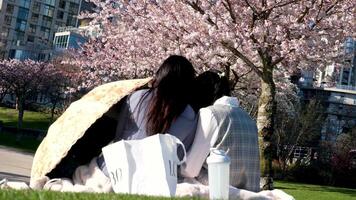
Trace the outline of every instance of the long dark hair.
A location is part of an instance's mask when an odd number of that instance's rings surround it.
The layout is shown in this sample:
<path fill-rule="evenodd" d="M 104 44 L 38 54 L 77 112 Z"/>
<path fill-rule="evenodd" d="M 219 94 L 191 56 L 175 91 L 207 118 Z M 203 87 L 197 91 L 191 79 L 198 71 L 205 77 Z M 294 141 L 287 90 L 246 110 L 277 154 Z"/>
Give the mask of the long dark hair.
<path fill-rule="evenodd" d="M 227 77 L 223 75 L 223 73 L 217 70 L 209 70 L 211 71 L 206 71 L 201 74 L 196 78 L 195 82 L 193 106 L 194 110 L 198 111 L 201 108 L 206 107 L 211 105 L 218 99 L 223 96 L 230 96 L 231 91 L 228 79 Z"/>
<path fill-rule="evenodd" d="M 166 133 L 169 129 L 172 123 L 184 110 L 186 106 L 190 103 L 191 93 L 191 89 L 195 76 L 195 72 L 192 64 L 184 56 L 173 55 L 168 57 L 159 68 L 152 83 L 152 88 L 149 89 L 148 93 L 152 93 L 152 97 L 148 104 L 146 127 L 147 134 L 148 136 L 160 133 Z"/>

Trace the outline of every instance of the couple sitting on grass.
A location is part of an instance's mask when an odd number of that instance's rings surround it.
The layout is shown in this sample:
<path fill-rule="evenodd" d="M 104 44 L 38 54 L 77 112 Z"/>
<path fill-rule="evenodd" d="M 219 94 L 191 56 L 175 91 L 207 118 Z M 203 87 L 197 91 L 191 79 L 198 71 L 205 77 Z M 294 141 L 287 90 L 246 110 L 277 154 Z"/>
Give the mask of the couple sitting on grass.
<path fill-rule="evenodd" d="M 242 199 L 258 198 L 263 199 L 275 199 L 276 194 L 259 192 L 260 188 L 260 169 L 258 139 L 256 124 L 245 111 L 240 108 L 238 100 L 230 95 L 229 80 L 218 71 L 206 71 L 195 78 L 195 71 L 192 64 L 185 57 L 173 55 L 167 58 L 159 68 L 148 89 L 136 90 L 121 100 L 120 106 L 116 107 L 116 120 L 114 137 L 111 141 L 142 139 L 158 133 L 167 133 L 175 136 L 182 141 L 187 151 L 187 160 L 179 169 L 179 182 L 188 184 L 177 184 L 177 196 L 191 195 L 206 196 L 208 192 L 208 179 L 205 161 L 211 148 L 218 145 L 220 149 L 228 150 L 228 154 L 231 159 L 230 170 L 231 197 Z M 45 180 L 45 185 L 41 188 L 63 191 L 81 191 L 110 192 L 112 189 L 105 162 L 102 155 L 98 155 L 86 166 L 77 167 L 68 177 L 72 179 L 67 181 L 55 179 L 51 181 Z M 51 178 L 58 177 L 65 177 L 69 170 L 63 167 L 62 172 L 58 167 L 47 175 Z M 35 188 L 39 186 L 39 181 L 30 184 Z M 178 156 L 183 157 L 183 151 L 178 148 Z M 105 133 L 99 133 L 96 137 L 104 136 Z M 35 155 L 35 162 L 40 162 Z M 78 151 L 87 151 L 80 148 Z M 107 124 L 106 128 L 113 125 Z"/>
<path fill-rule="evenodd" d="M 259 188 L 260 170 L 257 129 L 255 122 L 239 107 L 237 99 L 229 96 L 230 92 L 228 79 L 216 72 L 208 71 L 196 77 L 191 63 L 185 58 L 181 56 L 172 56 L 165 60 L 158 70 L 150 88 L 136 91 L 129 96 L 121 107 L 116 134 L 116 140 L 126 140 L 141 139 L 159 133 L 168 133 L 175 136 L 183 142 L 188 153 L 187 160 L 181 168 L 181 178 L 196 178 L 200 183 L 208 184 L 207 169 L 203 166 L 211 148 L 220 143 L 220 148 L 228 150 L 231 158 L 230 177 L 231 185 L 239 188 L 257 192 Z M 103 156 L 98 156 L 97 163 L 101 170 L 108 176 Z M 182 157 L 182 151 L 178 151 L 178 156 Z"/>

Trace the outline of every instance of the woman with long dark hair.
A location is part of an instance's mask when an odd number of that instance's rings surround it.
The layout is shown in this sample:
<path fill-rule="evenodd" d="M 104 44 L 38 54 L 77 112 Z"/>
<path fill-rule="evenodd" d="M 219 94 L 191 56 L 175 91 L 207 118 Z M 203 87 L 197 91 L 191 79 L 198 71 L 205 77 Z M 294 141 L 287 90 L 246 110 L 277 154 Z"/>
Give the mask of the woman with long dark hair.
<path fill-rule="evenodd" d="M 146 126 L 147 135 L 153 135 L 159 133 L 164 133 L 168 132 L 172 124 L 182 113 L 186 109 L 190 109 L 189 105 L 191 94 L 190 88 L 193 82 L 195 75 L 194 69 L 191 63 L 185 58 L 181 56 L 171 56 L 167 59 L 166 59 L 158 70 L 155 77 L 151 88 L 146 92 L 142 99 L 149 98 L 148 103 L 146 118 L 147 119 Z"/>
<path fill-rule="evenodd" d="M 119 113 L 118 125 L 116 132 L 116 141 L 123 139 L 127 140 L 138 139 L 142 139 L 148 136 L 154 135 L 159 133 L 163 134 L 167 133 L 175 136 L 182 141 L 188 151 L 194 139 L 198 117 L 190 105 L 192 93 L 192 86 L 195 76 L 195 72 L 193 66 L 185 57 L 174 55 L 165 60 L 156 73 L 153 79 L 151 88 L 139 90 L 128 96 L 121 106 Z M 105 164 L 101 155 L 98 160 L 98 165 L 105 172 L 104 168 Z M 178 153 L 181 158 L 183 152 L 178 149 Z"/>

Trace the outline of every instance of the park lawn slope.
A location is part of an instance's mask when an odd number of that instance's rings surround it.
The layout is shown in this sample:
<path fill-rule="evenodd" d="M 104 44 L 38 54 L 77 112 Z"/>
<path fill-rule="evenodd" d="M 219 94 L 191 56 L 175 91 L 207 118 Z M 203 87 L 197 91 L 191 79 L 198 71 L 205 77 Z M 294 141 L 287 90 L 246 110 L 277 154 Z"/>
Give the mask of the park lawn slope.
<path fill-rule="evenodd" d="M 297 200 L 355 200 L 356 198 L 356 189 L 341 188 L 337 187 L 325 186 L 306 184 L 297 183 L 293 183 L 281 181 L 276 181 L 275 184 L 276 189 L 280 189 L 291 195 Z"/>
<path fill-rule="evenodd" d="M 34 129 L 47 130 L 51 122 L 50 121 L 50 114 L 40 113 L 42 112 L 25 111 L 24 116 L 23 123 L 23 127 L 21 128 L 27 128 Z M 18 117 L 18 111 L 15 109 L 0 107 L 0 121 L 2 121 L 4 126 L 8 126 L 17 127 Z"/>

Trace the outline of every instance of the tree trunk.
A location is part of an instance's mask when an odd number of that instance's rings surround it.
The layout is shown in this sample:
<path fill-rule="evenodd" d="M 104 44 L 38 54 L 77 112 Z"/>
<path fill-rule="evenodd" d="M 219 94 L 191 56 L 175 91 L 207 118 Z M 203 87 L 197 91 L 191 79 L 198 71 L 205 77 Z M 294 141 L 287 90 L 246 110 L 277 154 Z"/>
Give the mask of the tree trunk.
<path fill-rule="evenodd" d="M 18 123 L 17 127 L 18 129 L 22 128 L 23 121 L 24 111 L 24 100 L 22 98 L 18 98 L 17 102 L 18 114 Z"/>
<path fill-rule="evenodd" d="M 18 110 L 20 109 L 18 109 L 19 105 L 18 107 L 19 102 L 18 97 L 16 97 L 15 102 L 15 109 Z"/>
<path fill-rule="evenodd" d="M 55 121 L 54 120 L 54 114 L 57 103 L 57 101 L 53 101 L 55 102 L 52 102 L 51 113 L 51 122 Z"/>
<path fill-rule="evenodd" d="M 274 156 L 275 152 L 274 144 L 273 140 L 274 124 L 274 115 L 276 111 L 276 106 L 274 98 L 275 96 L 275 85 L 273 79 L 273 66 L 265 66 L 263 69 L 263 73 L 261 79 L 261 94 L 259 100 L 259 104 L 257 122 L 258 130 L 260 138 L 260 145 L 261 159 L 263 159 L 264 163 L 262 174 L 262 180 L 264 184 L 262 189 L 266 189 L 270 190 L 273 189 L 273 177 L 272 160 Z"/>

